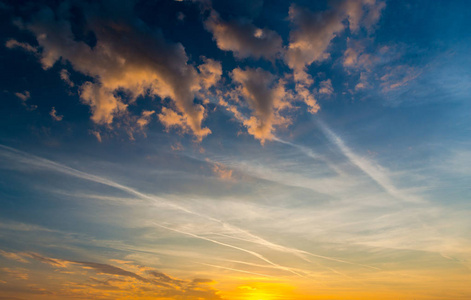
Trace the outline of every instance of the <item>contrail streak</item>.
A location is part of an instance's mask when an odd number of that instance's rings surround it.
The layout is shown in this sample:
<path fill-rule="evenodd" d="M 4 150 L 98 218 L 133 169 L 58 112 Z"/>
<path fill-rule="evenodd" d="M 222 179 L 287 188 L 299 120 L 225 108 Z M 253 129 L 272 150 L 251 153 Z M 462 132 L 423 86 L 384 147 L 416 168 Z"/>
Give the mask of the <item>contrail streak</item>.
<path fill-rule="evenodd" d="M 264 245 L 270 248 L 275 249 L 282 252 L 287 252 L 295 254 L 303 259 L 308 262 L 313 262 L 304 257 L 305 255 L 323 259 L 326 260 L 333 261 L 346 264 L 355 265 L 377 270 L 382 270 L 379 268 L 367 265 L 355 263 L 335 258 L 316 254 L 306 251 L 274 244 L 261 238 L 254 236 L 252 237 L 256 238 L 256 241 L 222 234 L 219 235 L 231 238 L 243 240 L 245 241 L 259 244 Z"/>
<path fill-rule="evenodd" d="M 15 154 L 14 156 L 5 152 L 1 154 L 7 157 L 14 158 L 18 161 L 27 164 L 58 172 L 82 179 L 106 185 L 123 191 L 142 199 L 150 201 L 153 203 L 163 204 L 170 208 L 203 218 L 220 224 L 225 228 L 234 233 L 240 233 L 248 237 L 247 241 L 258 244 L 277 251 L 294 254 L 308 262 L 312 262 L 305 257 L 305 255 L 343 263 L 362 266 L 374 269 L 379 269 L 374 267 L 354 263 L 330 257 L 314 254 L 309 252 L 272 243 L 247 231 L 229 224 L 221 220 L 195 212 L 181 206 L 171 203 L 163 198 L 147 195 L 127 186 L 120 184 L 108 179 L 81 171 L 75 169 L 59 163 L 43 158 L 6 146 L 0 144 L 0 147 Z M 238 238 L 233 236 L 228 236 L 232 238 Z M 204 237 L 199 237 L 205 239 Z"/>
<path fill-rule="evenodd" d="M 246 249 L 229 244 L 225 243 L 205 237 L 191 233 L 171 228 L 154 222 L 155 225 L 166 229 L 190 236 L 224 246 L 238 250 L 252 255 L 278 268 L 279 269 L 290 272 L 301 277 L 305 277 L 299 273 L 294 271 L 291 269 L 287 267 L 282 266 L 271 261 L 260 254 L 256 252 Z"/>
<path fill-rule="evenodd" d="M 404 195 L 401 191 L 396 188 L 382 167 L 375 164 L 366 159 L 359 156 L 352 151 L 344 142 L 341 138 L 337 135 L 325 124 L 321 121 L 318 120 L 318 125 L 319 123 L 321 129 L 329 140 L 337 146 L 340 150 L 351 162 L 365 173 L 374 181 L 384 189 L 388 193 L 399 200 L 413 202 L 422 202 L 421 200 L 416 198 L 409 195 Z"/>
<path fill-rule="evenodd" d="M 0 145 L 0 148 L 2 148 L 15 153 L 17 160 L 23 163 L 52 170 L 58 172 L 82 179 L 98 183 L 115 188 L 128 193 L 142 199 L 148 200 L 152 202 L 158 202 L 174 209 L 183 211 L 187 213 L 207 217 L 198 214 L 183 207 L 169 202 L 162 198 L 147 195 L 127 186 L 120 184 L 108 179 L 74 169 L 65 165 L 18 150 L 4 145 Z M 11 157 L 11 155 L 6 154 L 7 157 Z"/>
<path fill-rule="evenodd" d="M 323 162 L 327 164 L 330 168 L 334 170 L 339 174 L 343 174 L 344 172 L 324 157 L 316 153 L 311 149 L 305 146 L 286 141 L 275 136 L 273 139 L 275 141 L 292 147 L 300 151 L 307 156 L 315 160 L 318 160 Z"/>
<path fill-rule="evenodd" d="M 226 267 L 220 266 L 204 263 L 197 263 L 199 264 L 213 267 L 218 268 L 234 271 L 239 272 L 246 273 L 259 276 L 271 278 L 275 278 L 275 276 L 268 275 L 259 273 L 253 272 L 237 269 Z"/>

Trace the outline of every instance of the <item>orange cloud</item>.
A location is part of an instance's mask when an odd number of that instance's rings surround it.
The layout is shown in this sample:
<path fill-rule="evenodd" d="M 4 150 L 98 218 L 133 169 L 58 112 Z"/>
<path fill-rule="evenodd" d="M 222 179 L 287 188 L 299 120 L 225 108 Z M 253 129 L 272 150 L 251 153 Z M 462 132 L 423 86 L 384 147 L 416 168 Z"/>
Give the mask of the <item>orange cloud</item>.
<path fill-rule="evenodd" d="M 371 28 L 379 18 L 381 11 L 384 7 L 384 2 L 373 0 L 345 0 L 337 3 L 332 9 L 321 12 L 314 12 L 296 5 L 291 5 L 289 12 L 289 19 L 297 28 L 290 33 L 290 42 L 285 60 L 290 68 L 300 71 L 309 65 L 316 61 L 322 61 L 329 57 L 327 50 L 332 39 L 346 28 L 344 20 L 348 20 L 348 26 L 352 31 L 356 31 L 361 26 Z M 365 18 L 365 7 L 368 9 Z"/>
<path fill-rule="evenodd" d="M 141 116 L 136 122 L 140 129 L 144 129 L 149 123 L 151 119 L 151 116 L 156 112 L 154 111 L 150 111 L 144 110 L 141 115 Z"/>
<path fill-rule="evenodd" d="M 221 63 L 216 61 L 212 59 L 204 58 L 204 63 L 198 66 L 198 68 L 200 72 L 200 79 L 201 85 L 204 89 L 208 90 L 209 89 L 213 86 L 220 80 L 222 73 L 222 68 Z"/>
<path fill-rule="evenodd" d="M 220 292 L 212 287 L 213 280 L 199 277 L 192 279 L 180 279 L 146 266 L 137 265 L 131 261 L 112 260 L 116 265 L 95 262 L 66 260 L 49 257 L 36 253 L 14 253 L 0 250 L 0 254 L 5 257 L 23 263 L 23 258 L 29 258 L 47 266 L 51 266 L 55 269 L 39 267 L 31 263 L 31 270 L 17 267 L 6 267 L 0 268 L 0 278 L 6 280 L 0 280 L 0 294 L 6 299 L 38 299 L 34 295 L 45 295 L 49 299 L 67 299 L 71 298 L 88 299 L 179 299 L 195 300 L 202 299 L 218 300 L 223 299 Z"/>
<path fill-rule="evenodd" d="M 259 58 L 263 57 L 267 59 L 273 59 L 282 52 L 282 40 L 279 34 L 267 28 L 259 28 L 252 24 L 249 20 L 245 19 L 226 21 L 222 20 L 217 12 L 213 10 L 205 23 L 206 28 L 212 33 L 219 49 L 226 51 L 232 51 L 237 58 L 245 58 L 250 57 Z"/>
<path fill-rule="evenodd" d="M 14 268 L 1 268 L 0 270 L 8 274 L 9 278 L 13 278 L 23 280 L 27 280 L 29 277 L 29 273 L 28 275 L 27 270 L 20 268 L 22 269 L 17 268 L 13 269 Z"/>
<path fill-rule="evenodd" d="M 2 250 L 0 250 L 0 255 L 8 259 L 9 259 L 24 263 L 28 263 L 28 261 L 20 254 L 11 252 L 7 252 Z"/>
<path fill-rule="evenodd" d="M 55 107 L 52 107 L 52 108 L 49 114 L 50 114 L 50 115 L 53 119 L 53 120 L 57 121 L 61 121 L 63 118 L 63 116 L 62 115 L 58 115 L 56 110 Z"/>
<path fill-rule="evenodd" d="M 380 78 L 382 87 L 384 92 L 387 92 L 398 88 L 404 86 L 408 84 L 419 76 L 421 72 L 414 68 L 407 65 L 399 65 L 392 68 L 388 68 L 387 73 Z"/>
<path fill-rule="evenodd" d="M 290 32 L 290 42 L 284 58 L 287 65 L 294 71 L 295 89 L 299 97 L 304 100 L 310 113 L 317 113 L 320 107 L 310 88 L 313 83 L 311 76 L 306 71 L 307 67 L 314 62 L 318 62 L 328 59 L 330 55 L 327 50 L 333 38 L 346 28 L 345 20 L 348 20 L 348 26 L 352 32 L 357 31 L 360 26 L 370 29 L 378 19 L 382 9 L 384 8 L 384 3 L 376 0 L 344 0 L 336 3 L 332 9 L 320 12 L 313 12 L 305 8 L 292 4 L 289 10 L 289 18 L 295 29 Z M 355 63 L 357 54 L 351 50 L 346 56 L 345 61 L 347 65 Z M 327 86 L 322 86 L 318 93 L 325 94 L 330 94 L 334 91 Z M 367 12 L 365 17 L 365 7 Z"/>
<path fill-rule="evenodd" d="M 332 80 L 328 79 L 327 80 L 320 82 L 320 86 L 319 91 L 318 89 L 319 94 L 332 95 L 334 92 L 331 81 Z"/>
<path fill-rule="evenodd" d="M 60 72 L 60 78 L 65 82 L 71 87 L 73 87 L 76 85 L 70 79 L 70 74 L 66 69 L 62 69 Z"/>
<path fill-rule="evenodd" d="M 293 97 L 285 88 L 285 82 L 280 79 L 277 80 L 274 75 L 259 68 L 255 69 L 247 68 L 245 70 L 237 68 L 232 71 L 232 79 L 238 86 L 233 92 L 232 98 L 242 98 L 246 101 L 253 115 L 246 119 L 242 115 L 235 107 L 229 108 L 234 114 L 235 118 L 242 122 L 247 128 L 249 134 L 260 140 L 262 144 L 267 140 L 273 139 L 274 126 L 286 126 L 290 124 L 291 120 L 287 117 L 280 115 L 282 111 L 292 107 L 290 102 Z"/>
<path fill-rule="evenodd" d="M 17 96 L 22 102 L 24 102 L 31 98 L 30 93 L 29 91 L 25 91 L 22 93 L 18 92 L 14 93 L 16 97 Z"/>
<path fill-rule="evenodd" d="M 225 180 L 229 180 L 232 179 L 233 170 L 232 170 L 228 168 L 223 164 L 216 162 L 213 163 L 213 167 L 212 169 L 215 174 L 220 178 Z"/>
<path fill-rule="evenodd" d="M 116 11 L 104 4 L 96 6 L 81 4 L 84 13 L 90 21 L 87 25 L 96 37 L 96 44 L 92 47 L 83 41 L 75 40 L 67 14 L 55 13 L 49 8 L 45 7 L 25 27 L 34 34 L 41 49 L 39 56 L 44 69 L 50 68 L 61 59 L 70 63 L 74 70 L 93 78 L 93 81 L 87 82 L 80 87 L 80 96 L 83 103 L 90 106 L 92 114 L 91 118 L 95 123 L 110 126 L 116 118 L 129 114 L 127 107 L 140 96 L 148 96 L 171 99 L 176 110 L 182 117 L 177 125 L 189 129 L 199 140 L 211 132 L 201 125 L 205 115 L 205 109 L 202 105 L 193 103 L 195 98 L 200 90 L 207 89 L 220 78 L 221 71 L 216 62 L 209 59 L 199 68 L 200 72 L 193 66 L 189 64 L 185 50 L 181 44 L 167 42 L 162 35 L 141 27 L 136 27 L 129 21 L 131 15 L 114 15 Z M 100 9 L 109 11 L 111 18 L 98 18 Z M 61 76 L 70 86 L 72 82 L 66 73 L 62 71 Z M 126 14 L 126 10 L 120 10 L 122 14 Z M 10 42 L 12 48 L 16 43 Z"/>
<path fill-rule="evenodd" d="M 37 51 L 39 50 L 35 47 L 34 47 L 27 43 L 23 43 L 16 41 L 18 40 L 10 39 L 5 44 L 6 47 L 10 49 L 16 48 L 20 48 L 28 52 L 35 53 L 39 52 Z"/>

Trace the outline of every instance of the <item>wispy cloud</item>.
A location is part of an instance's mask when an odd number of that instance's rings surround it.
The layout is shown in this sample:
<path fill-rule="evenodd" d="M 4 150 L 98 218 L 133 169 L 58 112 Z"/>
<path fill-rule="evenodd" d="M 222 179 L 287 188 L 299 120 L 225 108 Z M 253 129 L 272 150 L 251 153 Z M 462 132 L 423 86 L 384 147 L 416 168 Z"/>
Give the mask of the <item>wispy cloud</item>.
<path fill-rule="evenodd" d="M 387 171 L 379 165 L 374 163 L 367 159 L 359 156 L 350 149 L 339 136 L 332 131 L 326 124 L 321 121 L 317 121 L 320 127 L 330 141 L 337 146 L 344 155 L 356 166 L 360 169 L 392 196 L 399 200 L 409 202 L 420 202 L 423 200 L 416 196 L 407 194 L 397 188 L 393 183 Z"/>
<path fill-rule="evenodd" d="M 200 239 L 208 241 L 219 245 L 235 249 L 240 251 L 245 252 L 256 257 L 269 264 L 276 267 L 281 270 L 287 271 L 296 275 L 303 277 L 304 276 L 295 271 L 288 267 L 277 264 L 273 262 L 257 252 L 229 244 L 225 243 L 212 239 L 202 236 L 187 232 L 168 227 L 160 224 L 154 223 L 156 225 L 163 228 L 173 231 Z"/>
<path fill-rule="evenodd" d="M 229 232 L 234 239 L 241 235 L 245 240 L 268 248 L 274 250 L 294 254 L 301 257 L 305 255 L 338 262 L 343 263 L 361 265 L 340 259 L 315 254 L 305 251 L 293 248 L 283 246 L 270 242 L 247 231 L 238 227 L 229 224 L 219 219 L 191 210 L 180 205 L 175 204 L 160 197 L 152 196 L 142 193 L 134 189 L 105 178 L 80 171 L 64 165 L 20 151 L 10 147 L 0 145 L 4 150 L 1 154 L 15 159 L 20 162 L 34 166 L 52 170 L 58 172 L 79 178 L 91 181 L 113 187 L 138 197 L 138 198 L 179 211 L 205 219 L 218 225 L 220 229 L 223 229 Z M 267 259 L 256 252 L 207 238 L 193 233 L 180 231 L 156 223 L 155 225 L 178 232 L 225 246 L 240 250 L 255 256 L 273 265 L 297 275 L 302 276 L 297 272 L 293 271 L 287 267 L 279 265 Z"/>
<path fill-rule="evenodd" d="M 138 294 L 158 299 L 165 298 L 201 299 L 222 299 L 219 295 L 219 291 L 212 287 L 213 280 L 199 277 L 191 280 L 172 277 L 153 268 L 141 265 L 138 272 L 129 271 L 129 262 L 115 261 L 115 265 L 90 261 L 77 261 L 67 260 L 45 256 L 37 253 L 15 253 L 20 256 L 27 256 L 36 261 L 56 268 L 59 267 L 61 276 L 54 275 L 58 270 L 52 272 L 48 269 L 38 269 L 33 272 L 49 278 L 48 282 L 41 284 L 46 288 L 54 287 L 50 282 L 51 278 L 55 278 L 53 283 L 63 285 L 62 289 L 55 291 L 54 295 L 64 298 L 75 297 L 81 298 L 108 299 L 130 295 Z M 11 282 L 12 278 L 24 281 L 28 286 L 30 277 L 27 269 L 15 267 L 3 267 L 0 271 L 9 275 L 9 281 L 4 283 L 0 287 L 0 292 L 7 292 L 15 287 Z M 30 293 L 27 288 L 18 288 L 15 293 L 21 295 Z M 99 279 L 94 278 L 93 275 L 100 275 Z"/>
<path fill-rule="evenodd" d="M 53 120 L 58 121 L 62 121 L 63 117 L 63 115 L 58 115 L 56 110 L 55 107 L 52 107 L 51 111 L 49 112 L 51 113 L 49 113 Z"/>
<path fill-rule="evenodd" d="M 223 269 L 231 271 L 239 272 L 253 275 L 265 277 L 271 278 L 275 278 L 275 276 L 253 272 L 248 271 L 239 269 L 232 268 L 221 266 L 211 264 L 203 263 L 199 263 L 202 265 L 208 266 L 216 268 Z"/>

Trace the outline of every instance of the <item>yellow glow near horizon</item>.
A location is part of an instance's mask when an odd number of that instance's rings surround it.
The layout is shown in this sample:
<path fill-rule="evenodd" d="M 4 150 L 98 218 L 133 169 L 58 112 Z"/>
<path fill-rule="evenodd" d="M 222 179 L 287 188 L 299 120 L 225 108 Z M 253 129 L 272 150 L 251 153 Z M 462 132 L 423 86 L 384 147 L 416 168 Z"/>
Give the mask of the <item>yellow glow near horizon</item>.
<path fill-rule="evenodd" d="M 228 295 L 230 299 L 258 300 L 274 300 L 281 299 L 280 296 L 285 298 L 289 297 L 293 299 L 298 299 L 298 298 L 293 291 L 294 287 L 290 285 L 285 283 L 275 282 L 252 282 L 242 285 L 240 285 Z"/>

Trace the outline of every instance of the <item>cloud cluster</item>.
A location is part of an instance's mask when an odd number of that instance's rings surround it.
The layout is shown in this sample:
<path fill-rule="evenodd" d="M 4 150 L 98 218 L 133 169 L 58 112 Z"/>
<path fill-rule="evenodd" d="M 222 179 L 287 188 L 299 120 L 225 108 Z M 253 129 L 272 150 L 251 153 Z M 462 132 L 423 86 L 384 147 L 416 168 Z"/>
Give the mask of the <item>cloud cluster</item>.
<path fill-rule="evenodd" d="M 86 76 L 87 80 L 80 83 L 72 81 L 68 70 L 64 68 L 60 71 L 60 78 L 71 88 L 76 87 L 82 102 L 90 107 L 92 122 L 110 129 L 116 121 L 120 122 L 132 138 L 134 131 L 144 132 L 154 115 L 167 129 L 176 128 L 182 132 L 193 134 L 199 142 L 212 131 L 203 124 L 208 113 L 207 104 L 217 96 L 223 106 L 233 113 L 236 119 L 246 127 L 248 132 L 262 143 L 273 138 L 275 129 L 289 124 L 291 120 L 280 112 L 290 107 L 294 101 L 304 103 L 309 113 L 315 114 L 321 109 L 316 97 L 320 95 L 334 95 L 334 90 L 330 78 L 320 82 L 317 89 L 313 88 L 314 81 L 308 69 L 311 64 L 328 59 L 331 41 L 348 28 L 353 35 L 361 30 L 372 31 L 385 5 L 382 0 L 348 0 L 334 1 L 329 9 L 315 12 L 295 4 L 290 5 L 288 18 L 292 26 L 286 46 L 280 34 L 270 29 L 256 26 L 257 16 L 263 6 L 263 1 L 258 1 L 244 10 L 244 5 L 228 4 L 201 0 L 204 27 L 211 33 L 216 45 L 220 50 L 229 51 L 239 60 L 248 58 L 269 60 L 274 65 L 280 63 L 290 69 L 281 70 L 275 75 L 261 68 L 249 67 L 235 67 L 222 82 L 233 81 L 226 86 L 220 84 L 224 74 L 221 63 L 210 58 L 201 57 L 202 63 L 198 65 L 190 61 L 185 49 L 181 43 L 169 41 L 159 29 L 151 28 L 134 14 L 134 2 L 129 2 L 123 8 L 106 0 L 92 4 L 66 0 L 53 9 L 42 5 L 27 22 L 17 22 L 19 27 L 31 31 L 36 38 L 38 46 L 34 46 L 11 39 L 6 42 L 7 48 L 22 48 L 38 57 L 44 69 L 48 69 L 58 63 L 68 63 L 73 70 Z M 141 97 L 149 97 L 160 100 L 159 109 L 143 109 L 133 114 L 131 108 Z M 345 67 L 354 67 L 367 58 L 352 46 L 345 53 L 344 63 Z M 57 121 L 60 117 L 53 110 L 50 115 Z M 249 117 L 244 110 L 244 105 L 251 111 Z M 230 102 L 236 98 L 244 100 L 234 103 Z M 366 83 L 358 84 L 359 89 L 364 88 Z M 236 12 L 226 12 L 229 8 Z M 239 9 L 246 12 L 238 14 Z"/>
<path fill-rule="evenodd" d="M 346 28 L 345 20 L 348 20 L 348 27 L 353 31 L 357 31 L 360 26 L 371 28 L 378 18 L 382 8 L 384 8 L 384 3 L 374 0 L 350 0 L 338 2 L 332 9 L 319 12 L 313 12 L 305 8 L 302 8 L 294 4 L 290 7 L 289 14 L 289 18 L 295 28 L 290 34 L 290 42 L 288 51 L 285 60 L 289 67 L 300 72 L 307 66 L 314 62 L 324 60 L 329 57 L 327 50 L 333 38 Z M 368 9 L 365 17 L 365 5 Z"/>
<path fill-rule="evenodd" d="M 403 58 L 408 51 L 399 45 L 380 46 L 372 45 L 372 39 L 353 40 L 347 39 L 347 46 L 342 59 L 342 63 L 347 72 L 351 74 L 359 73 L 360 77 L 355 87 L 355 91 L 361 90 L 370 87 L 375 87 L 383 93 L 388 93 L 401 88 L 407 85 L 418 77 L 422 73 L 418 69 L 403 62 Z"/>
<path fill-rule="evenodd" d="M 159 119 L 164 120 L 164 125 L 175 125 L 190 131 L 199 139 L 209 134 L 210 130 L 202 125 L 206 112 L 204 106 L 195 102 L 195 97 L 200 90 L 210 88 L 218 78 L 218 70 L 214 68 L 215 62 L 211 61 L 200 67 L 201 73 L 194 66 L 190 65 L 184 48 L 181 44 L 168 42 L 161 32 L 150 29 L 121 10 L 118 14 L 111 5 L 94 5 L 80 4 L 84 20 L 83 29 L 96 37 L 95 45 L 90 45 L 87 41 L 78 39 L 72 29 L 74 25 L 70 20 L 71 3 L 64 1 L 56 12 L 45 6 L 24 26 L 35 35 L 40 48 L 40 60 L 44 69 L 50 68 L 60 60 L 69 62 L 75 70 L 94 79 L 79 86 L 81 101 L 90 106 L 94 123 L 105 125 L 111 125 L 116 117 L 128 115 L 128 105 L 133 104 L 139 96 L 147 96 L 172 99 L 172 105 L 164 109 Z M 67 73 L 62 72 L 61 76 L 69 85 L 73 86 Z M 169 114 L 179 116 L 171 122 L 167 122 Z M 10 43 L 12 47 L 20 44 Z"/>
<path fill-rule="evenodd" d="M 372 26 L 376 23 L 384 6 L 384 2 L 373 0 L 350 0 L 346 1 L 339 1 L 329 10 L 317 12 L 313 12 L 303 7 L 293 4 L 289 10 L 289 19 L 295 28 L 290 33 L 290 42 L 285 57 L 285 62 L 294 72 L 297 93 L 303 98 L 311 113 L 316 113 L 320 108 L 314 96 L 310 91 L 310 87 L 313 83 L 311 76 L 306 72 L 306 68 L 313 63 L 322 61 L 329 58 L 328 48 L 333 38 L 345 30 L 347 26 L 353 32 L 357 32 L 361 26 L 371 31 Z M 321 87 L 322 91 L 327 92 L 325 88 Z M 345 23 L 348 19 L 348 25 Z"/>
<path fill-rule="evenodd" d="M 64 285 L 62 289 L 54 291 L 54 293 L 67 298 L 72 297 L 102 299 L 114 299 L 124 297 L 134 298 L 138 295 L 142 297 L 150 297 L 154 299 L 222 299 L 218 291 L 211 287 L 213 280 L 202 278 L 196 278 L 189 280 L 175 278 L 152 268 L 135 264 L 131 261 L 111 260 L 118 265 L 85 261 L 66 260 L 44 256 L 40 254 L 31 252 L 9 252 L 0 250 L 0 255 L 6 258 L 22 264 L 26 263 L 39 262 L 56 269 L 52 271 L 47 269 L 42 271 L 52 279 L 53 274 L 58 272 L 62 274 L 61 278 L 56 278 L 58 284 Z M 28 280 L 29 276 L 22 268 L 3 268 L 2 271 L 17 279 Z M 0 291 L 8 291 L 10 283 L 5 281 L 3 287 L 0 287 Z M 18 288 L 17 294 L 30 293 L 27 288 Z M 46 288 L 54 286 L 45 284 Z"/>
<path fill-rule="evenodd" d="M 26 102 L 31 98 L 31 95 L 29 91 L 25 91 L 23 92 L 15 92 L 14 95 L 21 100 L 21 103 L 27 110 L 32 111 L 36 109 L 37 109 L 37 105 L 31 105 Z"/>

